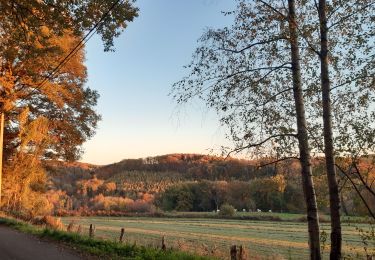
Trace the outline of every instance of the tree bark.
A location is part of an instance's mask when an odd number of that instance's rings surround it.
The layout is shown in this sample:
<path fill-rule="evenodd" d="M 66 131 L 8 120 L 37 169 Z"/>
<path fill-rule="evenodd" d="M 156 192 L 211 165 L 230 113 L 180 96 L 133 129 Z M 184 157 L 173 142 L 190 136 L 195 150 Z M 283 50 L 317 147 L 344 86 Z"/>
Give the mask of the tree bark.
<path fill-rule="evenodd" d="M 320 59 L 321 63 L 321 84 L 322 96 L 323 118 L 324 142 L 324 149 L 326 164 L 326 168 L 329 192 L 331 223 L 331 244 L 330 259 L 341 259 L 342 239 L 340 216 L 340 204 L 339 191 L 336 176 L 332 127 L 332 114 L 330 94 L 329 66 L 328 51 L 328 32 L 326 12 L 326 0 L 319 0 L 319 9 L 318 7 L 319 14 L 321 41 Z"/>
<path fill-rule="evenodd" d="M 310 259 L 321 259 L 320 244 L 320 237 L 319 220 L 314 185 L 312 177 L 311 161 L 310 150 L 308 140 L 307 124 L 306 119 L 301 76 L 300 57 L 298 43 L 298 36 L 296 15 L 295 8 L 295 0 L 288 0 L 289 16 L 290 41 L 291 47 L 292 70 L 293 78 L 293 91 L 296 109 L 298 138 L 299 144 L 302 180 L 302 183 L 307 210 L 308 229 L 309 235 Z"/>

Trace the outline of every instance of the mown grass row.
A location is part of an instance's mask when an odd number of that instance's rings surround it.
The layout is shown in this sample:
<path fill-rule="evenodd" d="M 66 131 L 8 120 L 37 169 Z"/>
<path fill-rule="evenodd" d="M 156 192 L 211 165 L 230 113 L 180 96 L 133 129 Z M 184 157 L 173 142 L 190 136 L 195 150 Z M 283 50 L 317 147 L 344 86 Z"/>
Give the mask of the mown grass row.
<path fill-rule="evenodd" d="M 175 260 L 179 259 L 186 260 L 204 260 L 212 259 L 214 258 L 193 255 L 185 252 L 181 252 L 174 250 L 168 250 L 164 251 L 160 249 L 141 246 L 133 244 L 121 243 L 113 241 L 91 238 L 76 233 L 72 233 L 44 228 L 39 228 L 18 220 L 0 217 L 0 225 L 5 225 L 25 233 L 31 234 L 42 238 L 46 238 L 57 241 L 62 242 L 79 250 L 93 255 L 110 259 L 133 259 L 158 260 L 156 259 Z"/>
<path fill-rule="evenodd" d="M 204 254 L 208 254 L 213 250 L 213 255 L 217 256 L 224 255 L 228 256 L 230 245 L 240 245 L 244 246 L 249 255 L 269 257 L 281 256 L 288 259 L 300 259 L 308 256 L 308 245 L 307 228 L 306 223 L 298 222 L 250 221 L 226 220 L 193 219 L 189 218 L 185 219 L 179 218 L 174 219 L 168 218 L 132 218 L 112 217 L 108 218 L 104 217 L 83 217 L 79 218 L 63 218 L 63 221 L 66 225 L 72 221 L 87 228 L 91 224 L 95 224 L 97 235 L 112 240 L 118 238 L 119 234 L 121 228 L 125 228 L 126 239 L 131 242 L 135 241 L 139 244 L 144 243 L 151 245 L 160 244 L 160 239 L 164 234 L 168 245 L 178 249 L 197 253 L 199 251 Z M 368 229 L 370 225 L 362 224 L 349 225 L 343 223 L 344 245 L 345 254 L 364 254 L 363 247 L 364 245 L 359 236 L 356 227 Z M 330 227 L 327 222 L 322 225 L 322 230 L 329 234 Z M 329 244 L 327 240 L 325 247 L 325 253 L 329 252 Z M 205 250 L 206 245 L 209 250 Z M 184 245 L 180 248 L 180 244 Z"/>

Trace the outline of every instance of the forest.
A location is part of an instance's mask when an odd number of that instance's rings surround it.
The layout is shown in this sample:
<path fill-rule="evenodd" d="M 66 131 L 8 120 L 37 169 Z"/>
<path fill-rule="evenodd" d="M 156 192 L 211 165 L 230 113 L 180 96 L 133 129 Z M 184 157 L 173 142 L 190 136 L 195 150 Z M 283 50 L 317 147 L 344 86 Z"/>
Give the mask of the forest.
<path fill-rule="evenodd" d="M 42 182 L 33 183 L 33 187 L 44 188 L 44 207 L 31 207 L 27 213 L 31 215 L 49 214 L 60 215 L 120 215 L 126 213 L 149 213 L 154 214 L 161 211 L 203 212 L 216 211 L 224 204 L 229 204 L 238 211 L 255 211 L 259 210 L 277 212 L 301 213 L 305 211 L 304 205 L 295 199 L 304 196 L 300 188 L 299 168 L 298 163 L 293 160 L 286 161 L 275 165 L 257 166 L 259 162 L 214 156 L 194 154 L 172 154 L 162 156 L 124 160 L 120 162 L 103 166 L 97 166 L 80 163 L 70 163 L 45 161 L 46 174 Z M 365 216 L 369 213 L 356 193 L 345 180 L 345 176 L 341 176 L 340 189 L 340 195 L 343 199 L 343 215 Z M 317 158 L 314 162 L 314 175 L 318 192 L 317 201 L 321 211 L 328 214 L 329 210 L 328 189 L 325 181 L 322 163 Z M 356 179 L 362 195 L 373 208 L 375 202 L 363 185 Z M 18 204 L 14 201 L 9 203 L 9 209 L 15 212 L 22 210 L 16 206 L 24 204 L 21 200 Z M 368 171 L 368 180 L 374 179 L 374 171 Z"/>

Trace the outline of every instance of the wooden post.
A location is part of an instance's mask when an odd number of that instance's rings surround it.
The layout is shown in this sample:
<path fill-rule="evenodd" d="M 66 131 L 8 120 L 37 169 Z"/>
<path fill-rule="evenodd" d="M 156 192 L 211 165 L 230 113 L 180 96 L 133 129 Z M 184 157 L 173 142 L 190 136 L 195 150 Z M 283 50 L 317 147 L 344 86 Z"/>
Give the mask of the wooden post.
<path fill-rule="evenodd" d="M 2 171 L 3 151 L 3 145 L 4 127 L 4 112 L 2 112 L 0 116 L 0 206 L 1 208 L 2 198 Z"/>
<path fill-rule="evenodd" d="M 161 247 L 164 252 L 166 249 L 165 241 L 165 237 L 163 234 L 162 239 L 162 247 Z"/>
<path fill-rule="evenodd" d="M 125 229 L 124 228 L 121 228 L 121 232 L 119 240 L 120 244 L 121 242 L 122 244 L 124 235 Z"/>
<path fill-rule="evenodd" d="M 239 260 L 245 260 L 245 251 L 242 245 L 240 245 L 239 252 Z"/>
<path fill-rule="evenodd" d="M 90 224 L 89 233 L 89 237 L 92 238 L 94 237 L 95 228 L 96 227 L 92 225 L 94 224 Z"/>
<path fill-rule="evenodd" d="M 67 232 L 73 232 L 74 224 L 74 223 L 72 220 L 67 227 Z"/>
<path fill-rule="evenodd" d="M 82 228 L 80 224 L 77 229 L 77 233 L 80 234 L 82 233 Z"/>
<path fill-rule="evenodd" d="M 230 259 L 233 260 L 238 260 L 237 255 L 237 247 L 238 246 L 234 245 L 232 247 L 231 245 L 230 252 Z"/>

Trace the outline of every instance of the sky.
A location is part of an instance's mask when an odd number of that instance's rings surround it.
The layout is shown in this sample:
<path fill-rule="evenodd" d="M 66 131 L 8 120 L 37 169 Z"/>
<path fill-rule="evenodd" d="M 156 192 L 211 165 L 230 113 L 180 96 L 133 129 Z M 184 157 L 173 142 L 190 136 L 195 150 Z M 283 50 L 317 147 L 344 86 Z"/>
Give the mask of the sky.
<path fill-rule="evenodd" d="M 100 165 L 107 164 L 130 158 L 137 158 L 174 153 L 196 153 L 207 154 L 212 149 L 218 151 L 220 146 L 229 143 L 225 138 L 225 128 L 220 126 L 218 118 L 214 112 L 207 109 L 203 103 L 198 101 L 179 107 L 168 94 L 171 90 L 172 84 L 182 78 L 188 71 L 184 70 L 183 66 L 189 63 L 193 52 L 197 46 L 197 41 L 206 28 L 219 28 L 232 23 L 232 18 L 223 16 L 222 11 L 234 10 L 235 1 L 219 0 L 138 0 L 135 5 L 139 7 L 139 17 L 129 24 L 121 36 L 115 40 L 115 52 L 104 52 L 100 38 L 95 36 L 89 41 L 86 47 L 86 63 L 88 71 L 88 86 L 98 91 L 100 96 L 96 110 L 102 116 L 102 120 L 99 124 L 96 135 L 83 145 L 84 152 L 81 161 Z"/>

